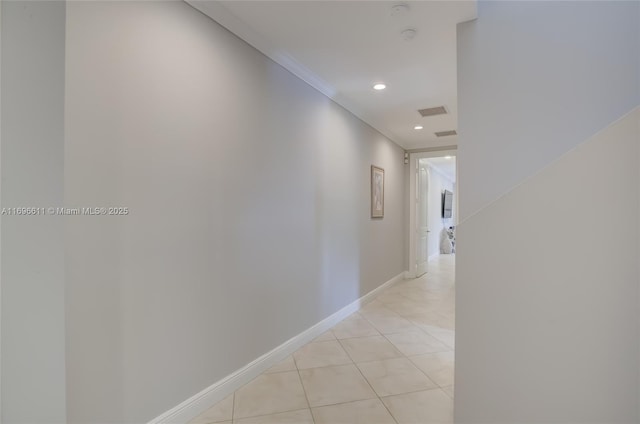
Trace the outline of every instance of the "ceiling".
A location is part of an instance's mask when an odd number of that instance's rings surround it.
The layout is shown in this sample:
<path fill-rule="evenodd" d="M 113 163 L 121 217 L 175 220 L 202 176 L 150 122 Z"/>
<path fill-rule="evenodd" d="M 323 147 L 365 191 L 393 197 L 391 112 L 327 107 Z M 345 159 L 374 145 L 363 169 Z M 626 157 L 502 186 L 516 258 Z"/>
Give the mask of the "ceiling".
<path fill-rule="evenodd" d="M 444 157 L 439 157 L 420 159 L 435 168 L 439 172 L 444 175 L 452 182 L 456 181 L 456 156 L 446 156 Z"/>
<path fill-rule="evenodd" d="M 437 138 L 433 132 L 457 129 L 456 55 L 456 24 L 476 18 L 477 9 L 476 1 L 413 1 L 397 2 L 364 0 L 350 1 L 313 1 L 309 0 L 287 1 L 228 1 L 186 0 L 192 5 L 346 108 L 373 127 L 406 149 L 448 146 L 457 144 L 457 136 Z M 442 105 L 446 107 L 449 114 L 422 118 L 417 110 Z M 406 41 L 400 33 L 407 28 L 416 29 L 415 38 Z M 373 90 L 372 86 L 379 82 L 386 83 L 387 89 L 380 91 Z M 423 130 L 414 130 L 417 125 L 423 126 Z"/>

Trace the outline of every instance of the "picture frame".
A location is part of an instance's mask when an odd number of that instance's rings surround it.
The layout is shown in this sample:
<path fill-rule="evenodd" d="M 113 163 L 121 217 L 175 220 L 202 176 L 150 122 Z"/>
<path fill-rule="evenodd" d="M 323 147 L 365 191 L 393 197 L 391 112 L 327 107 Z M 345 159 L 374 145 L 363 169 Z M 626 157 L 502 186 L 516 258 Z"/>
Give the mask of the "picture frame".
<path fill-rule="evenodd" d="M 371 218 L 384 218 L 384 169 L 373 165 L 371 167 Z"/>

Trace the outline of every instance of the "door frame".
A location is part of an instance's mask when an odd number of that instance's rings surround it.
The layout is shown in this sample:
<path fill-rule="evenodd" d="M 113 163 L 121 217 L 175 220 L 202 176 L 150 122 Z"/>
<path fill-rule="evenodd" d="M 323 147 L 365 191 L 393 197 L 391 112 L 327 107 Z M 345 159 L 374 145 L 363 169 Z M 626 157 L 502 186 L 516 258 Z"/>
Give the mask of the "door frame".
<path fill-rule="evenodd" d="M 416 185 L 415 189 L 412 193 L 416 195 L 416 200 L 413 204 L 413 211 L 416 216 L 416 220 L 413 232 L 415 236 L 414 248 L 416 249 L 416 257 L 414 270 L 416 278 L 428 272 L 429 252 L 429 236 L 430 230 L 429 225 L 430 207 L 431 173 L 431 167 L 427 164 L 421 165 L 421 159 L 416 159 L 414 163 L 416 167 L 415 175 L 413 180 Z M 423 227 L 420 214 L 424 214 L 426 219 Z M 420 245 L 423 237 L 426 237 L 425 246 Z M 419 201 L 418 196 L 425 196 Z M 421 259 L 426 256 L 424 263 Z M 424 169 L 424 182 L 422 173 Z M 426 210 L 422 210 L 423 205 Z M 426 251 L 422 252 L 423 247 Z M 426 233 L 422 232 L 426 229 Z M 420 267 L 424 264 L 424 268 Z"/>
<path fill-rule="evenodd" d="M 417 198 L 416 195 L 416 184 L 415 175 L 418 169 L 417 164 L 419 159 L 439 157 L 450 156 L 457 157 L 457 151 L 453 149 L 451 150 L 444 150 L 409 153 L 409 160 L 409 229 L 408 227 L 409 235 L 409 268 L 406 272 L 405 278 L 416 278 L 417 260 L 416 237 L 416 213 L 415 206 Z M 458 196 L 458 178 L 456 178 L 454 198 L 457 200 Z M 458 172 L 458 164 L 456 161 L 456 175 Z M 453 208 L 457 211 L 457 201 Z M 457 212 L 455 215 L 457 221 Z"/>

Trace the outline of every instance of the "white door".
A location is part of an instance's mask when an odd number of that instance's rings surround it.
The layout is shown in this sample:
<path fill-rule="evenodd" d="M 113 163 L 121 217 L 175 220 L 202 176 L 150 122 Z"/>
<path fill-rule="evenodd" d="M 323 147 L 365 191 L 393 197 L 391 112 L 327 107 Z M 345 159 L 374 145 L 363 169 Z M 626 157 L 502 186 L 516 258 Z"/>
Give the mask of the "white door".
<path fill-rule="evenodd" d="M 427 272 L 428 256 L 428 235 L 429 231 L 428 226 L 428 209 L 427 205 L 428 195 L 429 176 L 426 167 L 418 161 L 418 166 L 416 172 L 416 244 L 416 278 Z"/>

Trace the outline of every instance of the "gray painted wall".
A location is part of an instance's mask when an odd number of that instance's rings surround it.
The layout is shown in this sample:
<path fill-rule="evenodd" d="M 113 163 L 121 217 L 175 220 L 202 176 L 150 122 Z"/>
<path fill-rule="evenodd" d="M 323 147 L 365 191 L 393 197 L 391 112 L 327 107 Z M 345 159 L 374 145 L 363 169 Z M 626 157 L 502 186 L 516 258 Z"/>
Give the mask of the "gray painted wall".
<path fill-rule="evenodd" d="M 459 180 L 462 220 L 457 231 L 456 378 L 455 418 L 457 423 L 590 423 L 627 423 L 639 421 L 639 330 L 638 217 L 640 114 L 640 2 L 516 2 L 481 1 L 478 20 L 459 25 Z"/>
<path fill-rule="evenodd" d="M 3 215 L 1 219 L 1 260 L 0 275 L 2 296 L 1 315 L 2 423 L 65 423 L 64 287 L 63 244 L 64 220 L 54 216 L 19 216 Z M 65 2 L 48 1 L 44 2 L 3 1 L 1 26 L 1 105 L 0 156 L 2 208 L 61 206 L 63 202 L 64 88 Z"/>
<path fill-rule="evenodd" d="M 71 217 L 67 219 L 66 255 L 68 394 L 69 422 L 146 421 L 174 406 L 368 292 L 404 270 L 405 203 L 403 150 L 203 15 L 182 2 L 72 2 L 67 5 L 65 199 L 68 205 L 128 206 L 128 217 Z M 386 170 L 385 218 L 370 220 L 370 165 L 382 166 Z"/>

